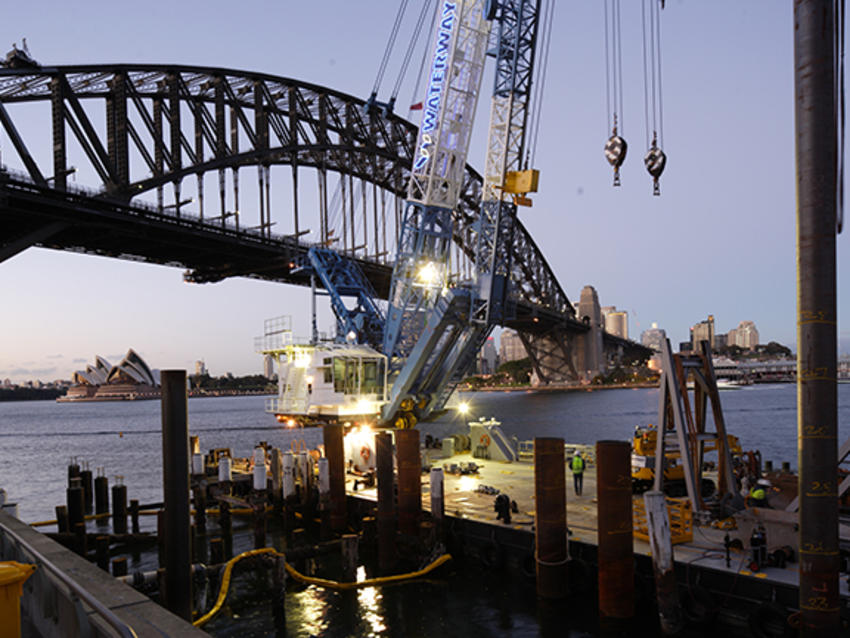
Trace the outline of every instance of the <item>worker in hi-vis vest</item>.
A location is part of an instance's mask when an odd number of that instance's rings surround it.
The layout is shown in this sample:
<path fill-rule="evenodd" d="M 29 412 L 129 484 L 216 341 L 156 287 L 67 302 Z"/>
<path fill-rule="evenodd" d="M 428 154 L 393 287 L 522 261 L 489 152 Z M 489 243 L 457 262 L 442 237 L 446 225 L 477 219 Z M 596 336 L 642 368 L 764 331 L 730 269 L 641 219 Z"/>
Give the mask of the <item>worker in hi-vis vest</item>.
<path fill-rule="evenodd" d="M 585 461 L 578 450 L 572 459 L 571 468 L 573 473 L 575 494 L 581 497 L 583 482 L 583 473 L 585 465 Z"/>

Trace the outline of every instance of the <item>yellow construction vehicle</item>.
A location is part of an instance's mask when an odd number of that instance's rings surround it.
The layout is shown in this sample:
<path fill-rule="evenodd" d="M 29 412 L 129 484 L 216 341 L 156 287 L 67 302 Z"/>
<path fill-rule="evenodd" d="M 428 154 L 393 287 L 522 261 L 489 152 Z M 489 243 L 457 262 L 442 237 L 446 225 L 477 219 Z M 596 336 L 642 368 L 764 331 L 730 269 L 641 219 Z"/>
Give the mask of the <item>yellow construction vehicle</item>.
<path fill-rule="evenodd" d="M 650 423 L 647 427 L 639 426 L 635 428 L 632 444 L 632 485 L 634 493 L 641 493 L 652 488 L 655 476 L 657 441 L 658 431 Z M 667 443 L 665 447 L 664 480 L 664 491 L 671 497 L 685 496 L 687 493 L 684 477 L 684 470 L 680 462 L 681 455 L 679 449 Z M 708 497 L 715 491 L 716 486 L 713 480 L 703 478 L 701 489 L 702 497 Z M 728 434 L 729 448 L 733 455 L 741 454 L 742 450 L 737 437 Z M 717 447 L 714 441 L 705 442 L 704 453 L 715 451 Z"/>

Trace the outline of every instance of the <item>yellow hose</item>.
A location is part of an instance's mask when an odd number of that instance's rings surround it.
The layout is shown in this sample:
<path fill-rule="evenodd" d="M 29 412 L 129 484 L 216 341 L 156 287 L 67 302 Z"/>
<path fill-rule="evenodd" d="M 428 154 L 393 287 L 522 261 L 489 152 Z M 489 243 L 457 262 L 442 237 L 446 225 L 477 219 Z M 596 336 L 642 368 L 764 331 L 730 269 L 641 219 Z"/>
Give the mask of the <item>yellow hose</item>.
<path fill-rule="evenodd" d="M 331 589 L 340 590 L 349 590 L 364 587 L 374 586 L 416 578 L 425 575 L 453 558 L 448 554 L 444 554 L 424 568 L 418 571 L 376 578 L 353 582 L 341 582 L 306 576 L 297 571 L 287 563 L 285 567 L 288 573 L 294 578 L 304 583 L 311 584 Z"/>
<path fill-rule="evenodd" d="M 262 548 L 244 552 L 235 557 L 227 562 L 222 579 L 218 596 L 214 605 L 208 613 L 193 622 L 194 626 L 201 627 L 219 613 L 226 599 L 229 589 L 231 574 L 233 567 L 235 563 L 245 558 L 266 553 L 271 553 L 282 556 L 282 554 L 273 548 Z"/>
<path fill-rule="evenodd" d="M 51 520 L 39 521 L 31 523 L 30 524 L 31 527 L 39 527 L 53 525 L 55 525 L 59 522 L 55 519 Z M 110 513 L 107 512 L 105 513 L 90 515 L 85 515 L 83 520 L 95 520 L 109 517 Z"/>
<path fill-rule="evenodd" d="M 28 524 L 32 527 L 39 527 L 55 525 L 59 522 L 55 519 L 50 520 L 38 521 Z M 249 515 L 253 513 L 252 508 L 232 508 L 230 511 L 232 515 Z M 101 514 L 87 515 L 84 518 L 85 521 L 102 519 L 111 517 L 111 513 L 106 512 Z M 138 514 L 141 516 L 157 516 L 160 510 L 139 510 Z M 207 515 L 214 516 L 220 515 L 220 510 L 217 508 L 210 508 L 206 510 Z M 265 507 L 268 514 L 273 508 L 270 504 Z M 192 515 L 196 514 L 195 510 L 191 510 Z M 296 513 L 296 517 L 301 517 L 300 513 Z"/>
<path fill-rule="evenodd" d="M 285 562 L 286 571 L 295 579 L 305 583 L 336 590 L 349 590 L 364 587 L 374 586 L 416 578 L 427 574 L 451 559 L 451 555 L 444 554 L 422 569 L 414 572 L 370 579 L 356 582 L 342 582 L 306 576 L 300 573 Z M 279 556 L 286 556 L 273 548 L 262 548 L 244 552 L 231 559 L 226 564 L 217 599 L 211 610 L 193 622 L 194 626 L 200 627 L 208 622 L 219 613 L 228 595 L 233 566 L 242 559 L 257 555 L 269 553 Z"/>

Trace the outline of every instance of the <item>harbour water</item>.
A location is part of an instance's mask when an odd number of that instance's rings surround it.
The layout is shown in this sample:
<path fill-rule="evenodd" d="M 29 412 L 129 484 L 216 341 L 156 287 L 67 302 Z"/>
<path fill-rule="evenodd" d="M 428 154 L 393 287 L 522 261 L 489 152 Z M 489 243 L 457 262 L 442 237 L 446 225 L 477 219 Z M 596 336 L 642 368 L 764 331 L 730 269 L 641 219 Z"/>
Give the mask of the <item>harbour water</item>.
<path fill-rule="evenodd" d="M 0 402 L 0 442 L 4 461 L 0 466 L 0 485 L 18 505 L 21 519 L 29 522 L 53 518 L 55 505 L 65 502 L 66 468 L 72 456 L 89 463 L 93 473 L 102 466 L 111 484 L 121 475 L 130 495 L 143 503 L 161 501 L 161 460 L 160 405 L 158 401 L 67 404 L 48 402 Z M 492 416 L 501 421 L 507 434 L 525 440 L 540 436 L 558 436 L 572 443 L 590 444 L 603 439 L 629 439 L 635 426 L 657 422 L 657 389 L 612 389 L 599 391 L 554 393 L 526 391 L 473 393 L 460 395 L 471 408 L 467 418 L 450 411 L 437 423 L 419 425 L 422 432 L 440 436 L 457 431 L 468 420 Z M 267 441 L 272 445 L 288 449 L 293 438 L 303 438 L 310 447 L 322 441 L 320 429 L 285 430 L 263 409 L 265 397 L 252 396 L 189 399 L 189 432 L 200 437 L 202 450 L 228 446 L 236 456 L 248 456 L 258 441 Z M 728 431 L 738 436 L 744 449 L 760 449 L 765 460 L 773 460 L 777 467 L 784 460 L 796 469 L 796 386 L 791 384 L 749 386 L 720 393 Z M 839 440 L 850 437 L 850 383 L 839 387 Z"/>
<path fill-rule="evenodd" d="M 243 573 L 236 578 L 226 611 L 204 628 L 215 636 L 412 636 L 441 634 L 448 636 L 596 636 L 595 600 L 587 594 L 551 608 L 537 600 L 532 583 L 500 576 L 498 581 L 488 571 L 454 562 L 436 576 L 408 584 L 338 593 L 314 587 L 290 588 L 282 607 L 262 574 Z M 68 460 L 72 457 L 89 462 L 92 470 L 102 466 L 112 485 L 119 474 L 128 486 L 128 496 L 143 503 L 161 500 L 161 446 L 159 401 L 86 404 L 58 404 L 51 402 L 0 403 L 0 440 L 4 462 L 0 467 L 0 484 L 19 505 L 21 519 L 31 521 L 53 518 L 55 505 L 64 502 Z M 493 416 L 500 420 L 506 433 L 522 440 L 542 436 L 558 436 L 575 443 L 591 443 L 603 439 L 629 439 L 636 425 L 657 422 L 657 389 L 614 389 L 589 392 L 496 392 L 464 394 L 460 398 L 471 406 L 467 419 L 449 411 L 439 423 L 421 425 L 422 431 L 439 437 L 462 428 L 466 420 Z M 796 387 L 792 385 L 762 385 L 721 392 L 727 428 L 741 439 L 743 449 L 761 449 L 763 458 L 796 466 Z M 311 447 L 321 441 L 321 430 L 285 430 L 263 411 L 264 397 L 230 397 L 189 400 L 190 433 L 201 436 L 201 448 L 230 447 L 236 456 L 247 456 L 259 440 L 284 448 L 300 437 Z M 840 438 L 850 437 L 850 386 L 839 385 Z M 651 619 L 633 635 L 655 635 L 656 629 Z M 713 635 L 708 629 L 689 631 L 688 636 Z M 143 529 L 153 529 L 153 517 L 142 518 Z"/>

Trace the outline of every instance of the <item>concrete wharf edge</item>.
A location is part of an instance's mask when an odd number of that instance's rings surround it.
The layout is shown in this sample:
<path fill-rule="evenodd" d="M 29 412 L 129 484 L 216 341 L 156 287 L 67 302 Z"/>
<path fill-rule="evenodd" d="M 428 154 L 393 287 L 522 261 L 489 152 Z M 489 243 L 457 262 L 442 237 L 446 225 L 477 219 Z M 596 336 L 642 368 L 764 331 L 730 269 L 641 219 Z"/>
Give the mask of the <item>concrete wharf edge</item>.
<path fill-rule="evenodd" d="M 69 550 L 9 514 L 0 512 L 0 522 L 11 529 L 62 571 L 75 580 L 135 631 L 139 638 L 170 636 L 209 636 L 204 632 L 178 617 L 146 596 Z M 23 635 L 32 635 L 44 637 L 72 637 L 77 635 L 76 610 L 65 586 L 52 580 L 46 570 L 37 570 L 24 585 L 21 606 L 22 629 L 29 628 L 31 633 L 24 631 Z M 18 562 L 34 562 L 27 559 L 25 550 L 17 552 L 15 540 L 4 539 L 1 531 L 2 560 L 10 560 L 13 551 Z M 114 632 L 98 615 L 84 605 L 95 636 L 113 636 Z"/>
<path fill-rule="evenodd" d="M 449 458 L 442 458 L 440 450 L 423 449 L 423 466 L 441 467 L 473 462 L 479 466 L 478 473 L 462 475 L 444 473 L 445 514 L 449 533 L 461 536 L 461 549 L 486 563 L 497 561 L 531 578 L 529 567 L 534 565 L 534 467 L 532 462 L 523 459 L 512 463 L 474 458 L 468 454 L 456 454 Z M 727 531 L 694 525 L 693 541 L 673 546 L 679 586 L 698 586 L 715 593 L 715 603 L 721 604 L 730 598 L 745 601 L 748 605 L 776 602 L 790 609 L 798 609 L 799 562 L 789 563 L 786 568 L 766 567 L 757 573 L 749 572 L 749 539 L 753 527 L 760 519 L 767 527 L 769 550 L 788 544 L 796 549 L 797 529 L 773 509 L 746 510 L 738 516 L 738 529 L 729 531 L 730 538 L 742 540 L 744 551 L 732 551 L 730 568 L 726 566 L 723 538 Z M 588 462 L 584 474 L 583 496 L 574 495 L 571 473 L 565 462 L 567 501 L 567 519 L 570 558 L 581 560 L 585 569 L 593 571 L 582 576 L 594 581 L 597 558 L 596 468 L 594 462 L 594 445 L 575 445 Z M 376 488 L 353 488 L 356 477 L 347 475 L 346 491 L 353 509 L 364 515 L 374 508 Z M 508 526 L 497 519 L 494 509 L 495 493 L 475 492 L 479 486 L 486 486 L 507 494 L 519 507 Z M 649 583 L 652 578 L 650 543 L 634 537 L 634 553 L 638 577 Z M 850 589 L 847 578 L 840 578 L 841 616 L 850 620 Z M 422 508 L 426 512 L 430 506 L 428 473 L 422 475 Z M 850 527 L 841 525 L 841 539 L 850 539 Z"/>

